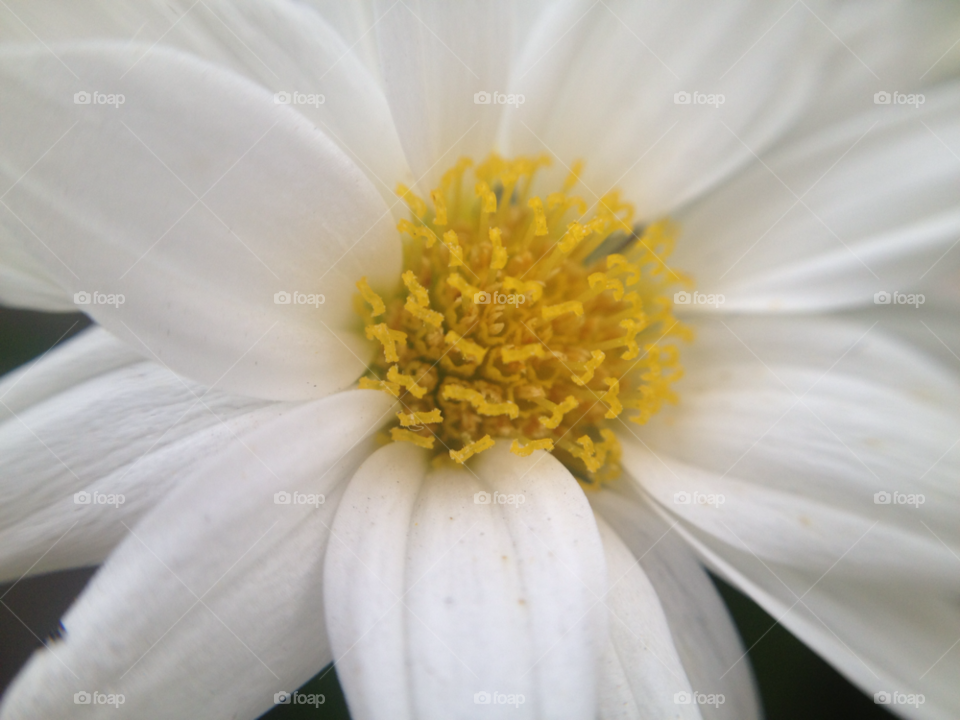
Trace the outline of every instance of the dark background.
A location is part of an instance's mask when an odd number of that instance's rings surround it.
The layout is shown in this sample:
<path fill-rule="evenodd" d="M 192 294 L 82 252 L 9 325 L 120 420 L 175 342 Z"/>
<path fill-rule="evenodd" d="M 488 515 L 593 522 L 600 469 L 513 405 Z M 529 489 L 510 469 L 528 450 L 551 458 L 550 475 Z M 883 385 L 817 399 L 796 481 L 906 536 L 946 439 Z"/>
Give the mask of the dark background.
<path fill-rule="evenodd" d="M 736 623 L 754 668 L 768 720 L 851 720 L 893 717 L 843 678 L 749 599 L 720 580 L 714 579 Z M 0 585 L 0 691 L 6 687 L 33 651 L 48 639 L 56 636 L 60 618 L 88 581 L 95 569 L 78 569 L 24 579 L 14 584 Z M 83 315 L 57 315 L 0 309 L 0 375 L 12 370 L 80 331 L 90 323 Z M 326 704 L 318 709 L 301 706 L 279 706 L 262 717 L 272 720 L 297 717 L 348 718 L 346 705 L 334 671 L 329 666 L 300 690 L 305 693 L 322 693 L 326 698 Z"/>

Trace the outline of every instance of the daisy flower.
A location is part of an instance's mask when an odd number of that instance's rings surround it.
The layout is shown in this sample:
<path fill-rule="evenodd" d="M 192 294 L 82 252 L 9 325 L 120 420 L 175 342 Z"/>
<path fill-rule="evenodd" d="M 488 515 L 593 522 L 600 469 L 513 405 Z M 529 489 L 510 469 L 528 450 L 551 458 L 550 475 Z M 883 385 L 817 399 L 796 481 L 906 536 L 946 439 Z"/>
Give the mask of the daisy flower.
<path fill-rule="evenodd" d="M 1 3 L 0 298 L 11 306 L 86 312 L 98 325 L 0 382 L 0 567 L 4 578 L 103 563 L 63 620 L 63 634 L 32 657 L 3 697 L 3 719 L 90 716 L 254 718 L 277 703 L 311 701 L 293 691 L 333 661 L 353 717 L 750 718 L 761 714 L 745 651 L 705 568 L 738 587 L 878 702 L 907 717 L 946 718 L 960 714 L 960 535 L 957 531 L 960 406 L 952 296 L 959 260 L 960 85 L 956 85 L 958 18 L 946 8 L 915 4 L 585 2 L 316 4 L 287 2 L 93 3 L 60 7 L 46 1 Z"/>

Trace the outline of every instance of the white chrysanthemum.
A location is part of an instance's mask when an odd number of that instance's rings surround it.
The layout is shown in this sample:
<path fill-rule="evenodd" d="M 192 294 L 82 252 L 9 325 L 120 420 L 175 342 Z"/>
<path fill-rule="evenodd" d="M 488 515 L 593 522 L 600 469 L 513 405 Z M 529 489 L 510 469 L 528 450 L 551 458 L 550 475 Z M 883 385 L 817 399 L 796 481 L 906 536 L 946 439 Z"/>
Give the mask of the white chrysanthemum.
<path fill-rule="evenodd" d="M 960 218 L 960 85 L 955 84 L 957 19 L 925 5 L 747 2 L 302 4 L 289 2 L 107 3 L 6 2 L 0 10 L 0 297 L 8 305 L 58 311 L 81 307 L 100 325 L 0 382 L 0 578 L 104 563 L 63 621 L 64 636 L 34 656 L 4 696 L 1 717 L 254 718 L 333 660 L 355 718 L 539 717 L 752 718 L 760 713 L 744 651 L 703 564 L 741 589 L 868 693 L 890 693 L 901 715 L 944 719 L 960 714 L 960 531 L 960 406 L 954 304 Z M 510 158 L 550 158 L 531 184 L 510 190 L 510 165 L 484 188 L 444 174 L 464 155 L 480 163 L 496 152 Z M 669 267 L 685 270 L 713 304 L 671 308 L 670 279 L 651 270 L 667 254 L 641 245 L 666 217 L 680 229 Z M 485 315 L 466 290 L 498 289 L 535 261 L 549 265 L 536 289 L 518 276 L 513 289 L 535 305 Z M 653 362 L 674 313 L 696 336 L 661 366 Z M 457 362 L 420 388 L 416 372 L 445 342 Z M 590 208 L 579 231 L 548 195 L 561 189 Z M 80 692 L 125 697 L 122 707 L 74 702 Z M 603 200 L 613 189 L 636 210 L 629 223 Z M 603 415 L 565 423 L 593 392 Z M 462 368 L 486 354 L 504 361 L 483 377 Z M 609 333 L 628 319 L 644 354 Z M 478 453 L 465 464 L 445 461 L 446 447 Z M 623 258 L 603 264 L 609 234 Z M 645 372 L 610 369 L 637 356 Z M 555 450 L 519 456 L 529 441 Z M 881 292 L 898 292 L 891 305 L 873 305 Z M 503 326 L 521 339 L 498 345 Z M 569 386 L 573 405 L 551 392 Z M 436 389 L 457 375 L 460 389 Z"/>

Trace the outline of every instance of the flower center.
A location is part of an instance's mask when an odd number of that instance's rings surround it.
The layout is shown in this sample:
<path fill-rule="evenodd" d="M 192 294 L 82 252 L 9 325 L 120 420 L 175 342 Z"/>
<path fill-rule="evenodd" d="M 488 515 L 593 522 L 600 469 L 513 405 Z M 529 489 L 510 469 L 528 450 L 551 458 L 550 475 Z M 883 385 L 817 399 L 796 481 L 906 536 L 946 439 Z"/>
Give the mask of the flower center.
<path fill-rule="evenodd" d="M 676 339 L 690 337 L 690 330 L 673 318 L 669 287 L 690 281 L 665 265 L 676 234 L 668 219 L 642 227 L 633 225 L 634 209 L 612 190 L 591 206 L 571 192 L 578 183 L 579 163 L 558 191 L 541 197 L 530 195 L 534 175 L 549 159 L 524 157 L 508 160 L 494 154 L 477 166 L 464 157 L 443 176 L 440 187 L 430 193 L 432 207 L 401 184 L 397 190 L 412 214 L 397 225 L 404 242 L 403 288 L 394 295 L 379 295 L 361 278 L 356 306 L 364 320 L 366 336 L 383 346 L 359 387 L 380 389 L 398 398 L 403 407 L 389 437 L 437 451 L 437 462 L 463 462 L 502 439 L 512 440 L 511 451 L 524 457 L 537 449 L 552 451 L 583 483 L 599 483 L 618 475 L 620 449 L 610 425 L 624 418 L 642 425 L 667 401 L 676 402 L 670 385 L 681 377 Z"/>

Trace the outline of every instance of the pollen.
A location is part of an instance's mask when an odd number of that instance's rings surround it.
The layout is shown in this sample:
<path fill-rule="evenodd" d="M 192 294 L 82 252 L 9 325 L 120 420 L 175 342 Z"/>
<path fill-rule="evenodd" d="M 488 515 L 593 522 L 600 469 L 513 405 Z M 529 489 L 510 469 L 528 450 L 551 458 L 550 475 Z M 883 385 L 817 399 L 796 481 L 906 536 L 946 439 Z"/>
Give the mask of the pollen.
<path fill-rule="evenodd" d="M 553 452 L 583 484 L 598 485 L 619 475 L 620 448 L 614 430 L 626 421 L 644 425 L 666 402 L 677 402 L 673 386 L 682 375 L 678 342 L 691 339 L 691 330 L 674 318 L 672 298 L 675 286 L 690 287 L 690 279 L 667 264 L 678 230 L 668 218 L 642 226 L 634 221 L 634 209 L 614 190 L 598 198 L 584 188 L 588 200 L 576 194 L 583 163 L 576 163 L 558 192 L 532 195 L 534 174 L 551 163 L 547 157 L 504 158 L 495 153 L 478 165 L 461 158 L 423 199 L 410 188 L 398 184 L 397 193 L 410 211 L 396 226 L 404 247 L 404 269 L 394 288 L 372 288 L 364 277 L 357 282 L 356 310 L 363 320 L 366 337 L 377 344 L 377 354 L 359 387 L 380 390 L 398 399 L 401 409 L 386 441 L 409 442 L 436 453 L 435 463 L 463 463 L 500 442 L 508 442 L 514 455 L 529 456 L 535 451 Z"/>

